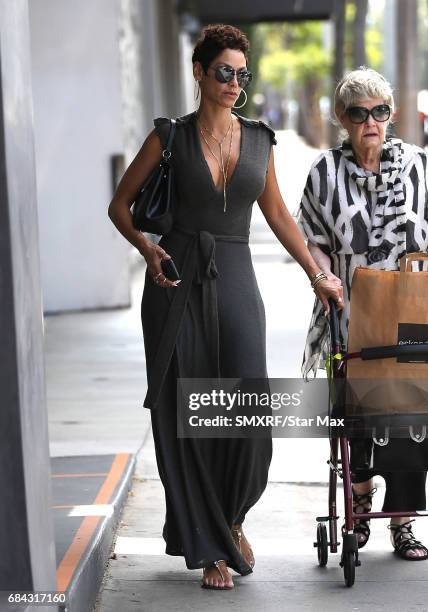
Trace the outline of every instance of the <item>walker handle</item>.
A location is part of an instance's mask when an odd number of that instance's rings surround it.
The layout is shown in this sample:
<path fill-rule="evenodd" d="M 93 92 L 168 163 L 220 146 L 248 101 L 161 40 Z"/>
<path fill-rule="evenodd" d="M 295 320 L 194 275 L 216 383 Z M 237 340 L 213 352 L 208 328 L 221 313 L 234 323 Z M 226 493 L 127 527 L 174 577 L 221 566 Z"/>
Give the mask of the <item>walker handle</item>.
<path fill-rule="evenodd" d="M 360 354 L 362 360 L 369 360 L 389 358 L 400 357 L 419 358 L 419 361 L 424 361 L 428 360 L 428 344 L 421 344 L 417 345 L 396 345 L 376 347 L 362 348 Z"/>
<path fill-rule="evenodd" d="M 329 321 L 331 340 L 332 350 L 335 354 L 340 352 L 339 329 L 339 324 L 336 305 L 335 301 L 331 298 L 329 298 L 328 301 L 330 309 L 330 316 Z"/>

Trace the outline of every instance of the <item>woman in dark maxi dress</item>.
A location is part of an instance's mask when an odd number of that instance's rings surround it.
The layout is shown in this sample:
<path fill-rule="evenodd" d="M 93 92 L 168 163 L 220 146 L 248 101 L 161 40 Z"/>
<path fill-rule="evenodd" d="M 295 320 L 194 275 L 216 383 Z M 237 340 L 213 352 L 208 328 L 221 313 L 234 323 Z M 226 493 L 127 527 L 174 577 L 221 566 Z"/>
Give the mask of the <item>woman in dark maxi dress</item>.
<path fill-rule="evenodd" d="M 341 290 L 320 273 L 281 197 L 275 175 L 272 148 L 275 138 L 274 132 L 262 122 L 245 119 L 231 109 L 251 77 L 247 69 L 248 41 L 243 33 L 232 26 L 216 25 L 204 29 L 193 53 L 193 73 L 201 94 L 199 110 L 178 119 L 172 154 L 178 197 L 173 229 L 157 245 L 133 228 L 129 208 L 149 172 L 159 163 L 169 132 L 169 119 L 160 118 L 125 174 L 109 207 L 109 215 L 121 233 L 142 253 L 148 265 L 142 304 L 142 319 L 146 354 L 148 389 L 144 405 L 150 408 L 159 474 L 165 489 L 166 517 L 163 533 L 167 554 L 184 556 L 188 569 L 204 568 L 202 586 L 215 589 L 233 588 L 229 567 L 243 576 L 252 572 L 254 556 L 242 529 L 246 514 L 257 501 L 266 487 L 272 447 L 270 438 L 177 438 L 176 378 L 208 378 L 213 377 L 266 378 L 265 333 L 265 315 L 251 260 L 248 238 L 253 201 L 257 200 L 274 233 L 309 276 L 316 292 L 328 309 L 327 297 L 335 298 L 340 308 Z M 173 257 L 181 276 L 180 285 L 168 280 L 162 272 L 161 261 Z"/>

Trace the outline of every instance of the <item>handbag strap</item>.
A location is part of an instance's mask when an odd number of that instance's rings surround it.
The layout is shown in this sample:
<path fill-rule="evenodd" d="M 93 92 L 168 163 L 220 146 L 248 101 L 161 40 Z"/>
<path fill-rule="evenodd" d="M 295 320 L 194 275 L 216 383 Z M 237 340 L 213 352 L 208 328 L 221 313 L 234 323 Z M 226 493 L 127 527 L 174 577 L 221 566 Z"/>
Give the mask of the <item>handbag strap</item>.
<path fill-rule="evenodd" d="M 162 152 L 162 153 L 164 160 L 168 161 L 170 159 L 172 154 L 171 150 L 175 134 L 176 128 L 176 120 L 174 119 L 170 119 L 170 129 L 168 139 L 166 146 L 166 147 Z"/>

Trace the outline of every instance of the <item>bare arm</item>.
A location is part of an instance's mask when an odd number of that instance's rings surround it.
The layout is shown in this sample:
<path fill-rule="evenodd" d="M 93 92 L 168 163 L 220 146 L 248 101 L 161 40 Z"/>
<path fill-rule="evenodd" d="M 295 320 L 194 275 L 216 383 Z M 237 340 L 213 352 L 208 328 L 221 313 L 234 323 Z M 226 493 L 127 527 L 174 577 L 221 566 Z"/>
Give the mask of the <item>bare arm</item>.
<path fill-rule="evenodd" d="M 314 260 L 322 271 L 327 275 L 328 279 L 334 281 L 338 286 L 341 285 L 341 280 L 331 272 L 331 261 L 329 256 L 317 245 L 308 240 L 307 246 Z"/>
<path fill-rule="evenodd" d="M 149 135 L 134 159 L 125 172 L 108 207 L 108 214 L 111 220 L 118 230 L 146 259 L 148 271 L 154 277 L 161 274 L 162 287 L 176 286 L 172 282 L 167 280 L 163 281 L 163 275 L 161 265 L 162 259 L 168 259 L 169 255 L 159 246 L 150 241 L 144 234 L 133 227 L 132 218 L 130 208 L 144 182 L 151 172 L 159 163 L 161 159 L 162 150 L 159 138 L 154 129 Z"/>
<path fill-rule="evenodd" d="M 275 172 L 273 151 L 272 149 L 269 161 L 265 188 L 258 200 L 261 209 L 270 227 L 282 245 L 302 267 L 310 279 L 323 268 L 314 260 L 296 224 L 284 203 L 278 185 Z M 322 302 L 327 312 L 329 311 L 328 298 L 332 297 L 336 303 L 340 297 L 342 301 L 342 288 L 330 280 L 326 280 L 319 283 L 316 288 L 317 295 Z M 343 306 L 340 301 L 337 307 Z"/>

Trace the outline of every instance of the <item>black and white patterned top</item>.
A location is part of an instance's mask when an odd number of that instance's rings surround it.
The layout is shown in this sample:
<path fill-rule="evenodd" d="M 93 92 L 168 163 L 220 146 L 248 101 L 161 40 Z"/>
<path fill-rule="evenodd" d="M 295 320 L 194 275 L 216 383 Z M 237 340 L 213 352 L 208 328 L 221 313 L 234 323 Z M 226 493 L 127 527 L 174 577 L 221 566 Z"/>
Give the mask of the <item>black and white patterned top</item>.
<path fill-rule="evenodd" d="M 345 306 L 340 315 L 340 333 L 342 345 L 346 348 L 349 320 L 350 294 L 353 274 L 356 267 L 395 270 L 399 268 L 398 259 L 406 252 L 428 251 L 428 194 L 427 153 L 419 147 L 404 143 L 398 139 L 389 139 L 384 143 L 381 156 L 380 175 L 366 171 L 357 164 L 349 140 L 338 147 L 323 152 L 314 162 L 309 173 L 298 213 L 298 223 L 306 238 L 319 247 L 330 256 L 332 273 L 342 280 Z M 301 373 L 306 377 L 325 365 L 327 334 L 327 321 L 324 316 L 321 302 L 316 299 L 306 342 Z"/>

